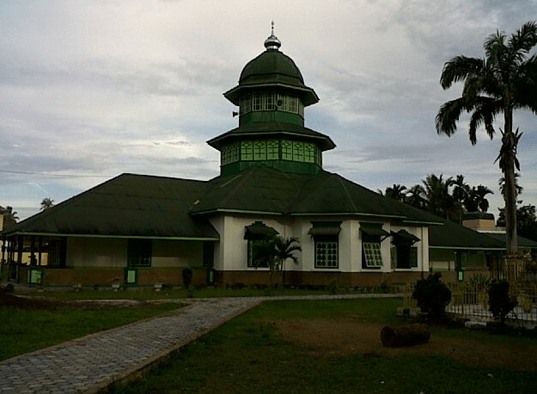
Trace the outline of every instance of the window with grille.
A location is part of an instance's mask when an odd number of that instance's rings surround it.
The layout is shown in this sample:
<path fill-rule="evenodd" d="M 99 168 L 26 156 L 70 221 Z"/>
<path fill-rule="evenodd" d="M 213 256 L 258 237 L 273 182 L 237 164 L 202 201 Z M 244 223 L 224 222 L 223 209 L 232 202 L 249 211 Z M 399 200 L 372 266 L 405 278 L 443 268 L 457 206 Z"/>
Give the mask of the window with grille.
<path fill-rule="evenodd" d="M 315 268 L 338 268 L 338 241 L 336 237 L 330 238 L 321 237 L 317 237 L 315 241 Z"/>
<path fill-rule="evenodd" d="M 380 268 L 383 264 L 381 252 L 380 242 L 362 242 L 363 250 L 363 256 L 364 264 L 366 268 Z"/>
<path fill-rule="evenodd" d="M 279 144 L 278 140 L 268 140 L 267 143 L 267 159 L 270 160 L 278 160 L 279 158 Z"/>
<path fill-rule="evenodd" d="M 252 141 L 243 141 L 241 144 L 241 160 L 252 160 L 253 158 L 253 146 Z"/>

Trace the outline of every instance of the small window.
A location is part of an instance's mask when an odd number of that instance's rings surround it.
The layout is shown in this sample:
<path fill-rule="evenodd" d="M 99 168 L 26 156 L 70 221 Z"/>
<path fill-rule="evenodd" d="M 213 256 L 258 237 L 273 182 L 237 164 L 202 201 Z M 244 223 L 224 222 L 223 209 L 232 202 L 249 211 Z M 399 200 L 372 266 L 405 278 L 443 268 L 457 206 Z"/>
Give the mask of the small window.
<path fill-rule="evenodd" d="M 261 93 L 255 93 L 251 96 L 253 96 L 252 110 L 255 111 L 261 111 L 263 108 L 263 97 Z"/>
<path fill-rule="evenodd" d="M 364 268 L 381 268 L 383 264 L 381 251 L 380 242 L 362 242 L 363 250 L 363 264 Z"/>
<path fill-rule="evenodd" d="M 264 101 L 264 109 L 267 111 L 273 111 L 274 109 L 274 93 L 270 92 L 264 95 L 265 100 Z"/>
<path fill-rule="evenodd" d="M 132 239 L 128 241 L 128 267 L 151 267 L 152 247 L 152 241 L 144 239 Z"/>
<path fill-rule="evenodd" d="M 243 141 L 241 144 L 241 160 L 253 160 L 253 146 L 252 141 Z"/>
<path fill-rule="evenodd" d="M 323 237 L 317 236 L 315 238 L 315 268 L 338 268 L 338 238 L 334 236 L 327 236 Z"/>
<path fill-rule="evenodd" d="M 282 159 L 285 160 L 292 160 L 293 158 L 292 146 L 292 142 L 287 140 L 283 140 L 282 143 Z"/>
<path fill-rule="evenodd" d="M 270 160 L 278 160 L 279 158 L 279 144 L 278 140 L 268 140 L 267 143 L 267 159 Z"/>
<path fill-rule="evenodd" d="M 254 142 L 254 160 L 266 160 L 266 141 L 262 140 L 260 140 Z"/>
<path fill-rule="evenodd" d="M 264 241 L 265 240 L 248 240 L 248 264 L 247 264 L 249 268 L 268 268 L 268 262 L 264 261 L 260 261 L 261 253 L 260 254 Z"/>
<path fill-rule="evenodd" d="M 304 162 L 304 143 L 299 141 L 293 141 L 293 160 L 296 161 L 300 162 Z"/>
<path fill-rule="evenodd" d="M 305 143 L 304 146 L 304 151 L 305 159 L 304 161 L 308 163 L 314 163 L 315 161 L 316 152 L 315 151 L 315 145 L 312 143 Z"/>
<path fill-rule="evenodd" d="M 401 245 L 392 246 L 392 260 L 393 266 L 397 269 L 407 269 L 416 268 L 418 265 L 418 249 L 417 247 Z"/>
<path fill-rule="evenodd" d="M 243 114 L 250 112 L 251 112 L 251 96 L 252 95 L 248 94 L 246 95 L 240 99 L 240 104 L 239 102 L 240 108 L 240 113 Z"/>

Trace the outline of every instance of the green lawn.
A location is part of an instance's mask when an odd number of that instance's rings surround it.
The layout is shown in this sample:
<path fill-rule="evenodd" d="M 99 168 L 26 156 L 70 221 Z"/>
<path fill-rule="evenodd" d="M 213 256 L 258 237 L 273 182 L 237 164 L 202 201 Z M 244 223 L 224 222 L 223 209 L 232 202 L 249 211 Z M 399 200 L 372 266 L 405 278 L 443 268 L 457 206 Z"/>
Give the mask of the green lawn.
<path fill-rule="evenodd" d="M 537 374 L 513 371 L 506 368 L 480 368 L 441 356 L 403 356 L 385 357 L 363 354 L 344 356 L 315 357 L 308 353 L 309 348 L 289 341 L 276 334 L 276 328 L 267 320 L 276 319 L 338 319 L 342 318 L 368 322 L 395 323 L 394 311 L 402 302 L 397 299 L 374 300 L 362 299 L 334 301 L 270 301 L 238 317 L 172 356 L 171 360 L 155 367 L 143 378 L 124 386 L 116 385 L 106 393 L 183 393 L 187 392 L 208 393 L 438 393 L 537 393 Z M 452 330 L 436 329 L 432 335 L 454 335 Z M 519 343 L 520 338 L 505 337 L 502 343 Z M 466 331 L 460 329 L 459 336 L 471 338 L 474 334 L 467 335 Z M 528 351 L 537 350 L 537 341 L 530 342 L 532 346 Z"/>
<path fill-rule="evenodd" d="M 139 300 L 162 299 L 201 298 L 234 297 L 251 297 L 292 295 L 296 296 L 305 295 L 320 295 L 333 294 L 327 289 L 314 290 L 300 289 L 257 289 L 249 287 L 245 287 L 241 289 L 234 289 L 223 287 L 219 287 L 201 288 L 193 287 L 189 290 L 182 288 L 164 289 L 161 291 L 157 292 L 149 288 L 143 289 L 130 289 L 117 291 L 109 290 L 101 290 L 85 289 L 81 291 L 65 290 L 67 291 L 59 291 L 51 289 L 35 295 L 59 299 L 132 299 Z M 361 291 L 353 291 L 342 287 L 331 289 L 338 294 L 359 294 L 364 293 Z M 382 292 L 386 290 L 385 288 L 372 288 L 367 290 L 370 292 Z"/>
<path fill-rule="evenodd" d="M 134 308 L 109 308 L 96 310 L 70 307 L 62 307 L 52 310 L 26 310 L 9 307 L 0 307 L 0 361 L 19 355 L 60 343 L 92 333 L 131 323 L 139 320 L 148 318 L 180 308 L 181 304 L 162 304 L 160 305 L 151 305 Z"/>

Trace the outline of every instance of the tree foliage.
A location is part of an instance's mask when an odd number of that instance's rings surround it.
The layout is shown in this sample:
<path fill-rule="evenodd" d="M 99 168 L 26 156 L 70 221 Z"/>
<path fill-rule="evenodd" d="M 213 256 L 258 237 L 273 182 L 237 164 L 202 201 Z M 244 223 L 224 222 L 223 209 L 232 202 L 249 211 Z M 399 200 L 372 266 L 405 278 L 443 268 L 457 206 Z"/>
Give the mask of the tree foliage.
<path fill-rule="evenodd" d="M 470 112 L 469 138 L 473 146 L 477 143 L 477 131 L 482 125 L 491 140 L 495 134 L 494 122 L 497 115 L 504 114 L 504 127 L 502 131 L 502 144 L 497 160 L 505 178 L 505 190 L 504 195 L 506 211 L 507 251 L 515 254 L 517 250 L 515 176 L 515 168 L 520 170 L 520 165 L 516 156 L 518 143 L 522 135 L 519 131 L 513 132 L 513 112 L 518 109 L 529 109 L 537 115 L 537 54 L 530 55 L 530 51 L 537 45 L 537 22 L 528 22 L 508 38 L 504 32 L 496 32 L 485 39 L 484 44 L 485 58 L 473 58 L 459 55 L 446 62 L 441 74 L 440 83 L 444 89 L 450 88 L 454 83 L 463 82 L 461 97 L 447 102 L 441 106 L 436 116 L 436 129 L 439 134 L 453 135 L 457 129 L 457 123 L 462 113 Z"/>
<path fill-rule="evenodd" d="M 257 266 L 268 266 L 270 273 L 270 284 L 272 288 L 274 285 L 274 276 L 279 276 L 280 278 L 281 284 L 284 284 L 285 263 L 289 258 L 296 264 L 298 264 L 298 259 L 294 253 L 301 250 L 298 239 L 293 237 L 289 238 L 285 238 L 278 235 L 268 237 L 268 238 L 261 243 L 258 250 L 257 259 L 253 262 Z"/>
<path fill-rule="evenodd" d="M 53 205 L 54 207 L 54 200 L 53 200 L 49 198 L 44 198 L 41 202 L 41 206 L 40 210 L 43 211 L 52 207 Z"/>
<path fill-rule="evenodd" d="M 489 203 L 486 196 L 494 193 L 487 187 L 482 185 L 472 186 L 466 183 L 463 175 L 459 175 L 445 179 L 443 175 L 438 176 L 434 174 L 429 174 L 421 183 L 408 188 L 405 185 L 395 184 L 391 187 L 387 187 L 384 193 L 379 192 L 387 197 L 403 202 L 420 209 L 428 211 L 438 216 L 460 223 L 465 212 L 487 212 L 489 207 Z"/>

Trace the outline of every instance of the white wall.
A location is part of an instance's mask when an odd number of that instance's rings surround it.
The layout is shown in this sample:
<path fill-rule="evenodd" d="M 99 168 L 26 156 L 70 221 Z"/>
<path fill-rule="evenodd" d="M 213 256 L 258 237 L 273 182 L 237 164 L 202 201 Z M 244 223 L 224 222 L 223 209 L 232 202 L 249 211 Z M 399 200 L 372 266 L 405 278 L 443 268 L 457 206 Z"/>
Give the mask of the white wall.
<path fill-rule="evenodd" d="M 215 245 L 215 269 L 220 270 L 256 270 L 247 266 L 248 253 L 247 248 L 248 242 L 244 239 L 245 227 L 250 225 L 257 221 L 261 221 L 268 226 L 274 228 L 282 237 L 295 237 L 299 240 L 302 251 L 296 254 L 299 259 L 299 264 L 295 265 L 291 261 L 286 262 L 286 269 L 306 272 L 310 271 L 321 272 L 389 272 L 393 271 L 391 263 L 391 236 L 381 243 L 381 252 L 383 260 L 382 270 L 362 268 L 362 251 L 360 231 L 360 222 L 381 223 L 374 220 L 362 220 L 354 217 L 350 218 L 335 217 L 331 218 L 321 217 L 295 217 L 287 218 L 285 224 L 282 217 L 262 216 L 254 217 L 236 214 L 211 218 L 211 223 L 220 235 L 220 242 Z M 312 226 L 312 221 L 341 221 L 341 231 L 339 237 L 339 269 L 315 269 L 314 240 L 309 233 Z M 421 240 L 414 245 L 418 248 L 418 267 L 403 271 L 428 271 L 429 267 L 428 242 L 428 227 L 391 226 L 389 222 L 384 222 L 383 229 L 388 232 L 403 229 L 416 236 Z"/>
<path fill-rule="evenodd" d="M 68 237 L 67 242 L 67 248 L 66 265 L 69 267 L 82 267 L 86 266 L 99 267 L 126 267 L 127 263 L 127 239 L 121 239 L 96 238 L 82 237 Z"/>
<path fill-rule="evenodd" d="M 160 240 L 154 240 L 152 244 L 152 267 L 201 267 L 203 264 L 203 242 L 199 241 L 182 241 Z"/>

